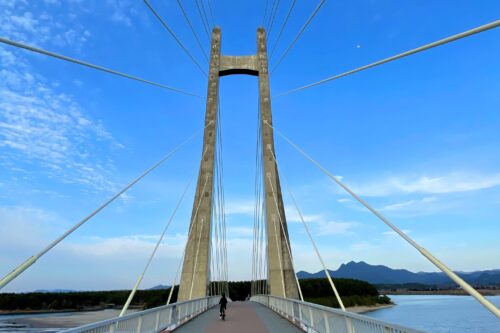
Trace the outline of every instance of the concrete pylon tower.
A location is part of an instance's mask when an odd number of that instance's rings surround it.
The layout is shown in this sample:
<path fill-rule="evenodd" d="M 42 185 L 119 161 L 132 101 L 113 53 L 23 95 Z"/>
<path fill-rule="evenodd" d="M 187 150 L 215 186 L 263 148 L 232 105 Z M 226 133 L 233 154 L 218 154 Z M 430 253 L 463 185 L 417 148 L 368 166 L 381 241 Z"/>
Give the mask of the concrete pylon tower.
<path fill-rule="evenodd" d="M 274 161 L 274 141 L 272 128 L 265 123 L 272 124 L 269 78 L 266 39 L 266 34 L 263 28 L 259 28 L 257 32 L 257 54 L 248 56 L 221 56 L 221 34 L 220 29 L 216 27 L 212 33 L 212 37 L 209 72 L 203 149 L 204 157 L 201 162 L 192 214 L 189 237 L 183 264 L 178 301 L 202 297 L 208 294 L 210 271 L 210 244 L 212 208 L 212 194 L 214 169 L 215 131 L 217 124 L 217 114 L 219 86 L 219 78 L 227 75 L 242 74 L 258 76 L 259 80 L 259 102 L 262 124 L 263 168 L 263 181 L 265 185 L 266 215 L 267 231 L 268 281 L 270 294 L 287 298 L 298 299 L 299 295 L 291 259 L 287 246 L 288 232 L 277 167 Z"/>
<path fill-rule="evenodd" d="M 210 65 L 206 106 L 205 125 L 202 156 L 193 206 L 189 233 L 181 276 L 178 301 L 182 301 L 206 296 L 208 291 L 210 272 L 210 242 L 212 218 L 212 203 L 215 144 L 217 120 L 219 81 L 220 51 L 220 28 L 213 29 L 210 57 Z"/>
<path fill-rule="evenodd" d="M 263 162 L 263 178 L 265 193 L 266 221 L 267 231 L 268 282 L 271 295 L 294 299 L 298 299 L 299 295 L 294 272 L 292 261 L 286 242 L 290 245 L 286 220 L 277 166 L 274 159 L 275 153 L 273 129 L 267 124 L 272 125 L 272 120 L 268 66 L 266 34 L 264 28 L 259 28 L 257 32 L 257 59 L 259 82 L 259 103 L 261 115 Z"/>

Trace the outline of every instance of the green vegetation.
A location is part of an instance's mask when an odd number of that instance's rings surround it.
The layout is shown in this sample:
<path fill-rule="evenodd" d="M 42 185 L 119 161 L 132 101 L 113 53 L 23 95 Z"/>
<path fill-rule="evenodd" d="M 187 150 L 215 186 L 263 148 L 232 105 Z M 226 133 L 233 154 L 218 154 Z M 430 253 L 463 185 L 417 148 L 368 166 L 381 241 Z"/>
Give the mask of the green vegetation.
<path fill-rule="evenodd" d="M 79 292 L 51 293 L 24 293 L 20 294 L 8 293 L 4 293 L 0 294 L 0 310 L 9 311 L 18 311 L 37 310 L 41 311 L 64 310 L 69 310 L 98 309 L 110 307 L 122 306 L 125 302 L 130 292 L 127 290 L 120 290 L 116 291 L 101 291 Z M 165 290 L 138 290 L 131 305 L 147 308 L 163 305 L 166 303 L 170 289 Z M 175 288 L 173 295 L 172 302 L 176 301 L 178 288 Z"/>
<path fill-rule="evenodd" d="M 7 311 L 47 311 L 70 310 L 83 310 L 109 308 L 119 308 L 125 303 L 130 291 L 126 290 L 113 291 L 72 292 L 58 293 L 25 293 L 21 294 L 7 293 L 0 294 L 0 310 Z M 364 281 L 349 279 L 333 279 L 345 305 L 346 306 L 363 305 L 390 304 L 390 299 L 386 296 L 380 296 L 374 286 Z M 306 301 L 332 307 L 339 307 L 327 279 L 305 279 L 299 281 Z M 131 306 L 143 308 L 150 308 L 166 304 L 170 289 L 161 290 L 139 290 L 135 296 Z M 250 294 L 251 286 L 251 281 L 243 281 L 239 282 L 229 282 L 229 297 L 234 301 L 243 301 Z M 177 300 L 178 287 L 176 286 L 173 294 L 172 303 Z"/>
<path fill-rule="evenodd" d="M 340 279 L 332 279 L 341 297 L 342 301 L 346 307 L 357 306 L 370 306 L 378 304 L 391 304 L 390 298 L 386 296 L 380 296 L 376 288 L 369 283 L 361 280 L 338 278 Z M 323 278 L 324 279 L 304 279 L 299 281 L 305 301 L 331 307 L 338 308 L 340 307 L 336 298 L 327 279 Z"/>
<path fill-rule="evenodd" d="M 228 286 L 229 292 L 229 298 L 234 301 L 243 301 L 250 295 L 251 289 L 251 281 L 240 281 L 236 282 L 229 282 Z"/>

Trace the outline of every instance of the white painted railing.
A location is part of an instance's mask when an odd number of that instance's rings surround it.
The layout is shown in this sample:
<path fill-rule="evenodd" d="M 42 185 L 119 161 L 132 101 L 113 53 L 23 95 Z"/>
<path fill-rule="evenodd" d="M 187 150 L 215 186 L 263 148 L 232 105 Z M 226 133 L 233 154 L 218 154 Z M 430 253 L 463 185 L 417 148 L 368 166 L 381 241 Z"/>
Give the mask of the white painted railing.
<path fill-rule="evenodd" d="M 156 333 L 168 328 L 172 329 L 195 316 L 196 315 L 205 311 L 219 302 L 221 296 L 211 296 L 213 297 L 201 298 L 192 300 L 163 306 L 133 313 L 124 316 L 98 322 L 62 331 L 61 333 L 152 333 Z"/>
<path fill-rule="evenodd" d="M 267 295 L 256 295 L 251 298 L 252 301 L 262 304 L 299 326 L 307 332 L 314 333 L 397 333 L 423 333 L 416 330 L 388 323 L 365 316 L 343 311 L 320 305 Z"/>

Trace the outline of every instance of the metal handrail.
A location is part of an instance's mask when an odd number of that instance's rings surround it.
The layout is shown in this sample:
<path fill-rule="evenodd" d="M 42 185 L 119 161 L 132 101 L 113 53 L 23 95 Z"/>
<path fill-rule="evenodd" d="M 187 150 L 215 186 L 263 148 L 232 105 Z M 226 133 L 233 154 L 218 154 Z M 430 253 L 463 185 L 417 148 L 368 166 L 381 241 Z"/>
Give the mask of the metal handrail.
<path fill-rule="evenodd" d="M 130 332 L 143 333 L 159 332 L 167 328 L 176 326 L 195 315 L 205 311 L 219 302 L 220 296 L 212 296 L 210 297 L 200 298 L 162 306 L 132 313 L 119 317 L 109 319 L 61 331 L 61 333 L 113 333 Z"/>
<path fill-rule="evenodd" d="M 395 324 L 389 323 L 366 316 L 307 302 L 268 295 L 255 295 L 250 300 L 264 305 L 284 317 L 299 325 L 303 329 L 308 332 L 328 333 L 333 332 L 360 333 L 382 332 L 387 333 L 423 333 L 420 331 Z"/>

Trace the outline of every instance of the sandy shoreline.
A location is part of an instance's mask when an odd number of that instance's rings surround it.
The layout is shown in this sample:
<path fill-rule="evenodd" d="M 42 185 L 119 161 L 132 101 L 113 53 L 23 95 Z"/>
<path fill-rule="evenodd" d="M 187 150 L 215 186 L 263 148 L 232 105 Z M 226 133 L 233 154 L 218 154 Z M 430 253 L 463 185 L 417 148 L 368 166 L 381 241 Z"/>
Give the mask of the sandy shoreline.
<path fill-rule="evenodd" d="M 108 319 L 119 316 L 120 310 L 111 310 L 79 312 L 75 312 L 57 315 L 56 314 L 44 317 L 25 317 L 9 319 L 4 321 L 5 323 L 9 323 L 25 327 L 36 328 L 71 328 Z"/>
<path fill-rule="evenodd" d="M 379 293 L 390 296 L 393 295 L 438 295 L 461 296 L 470 296 L 465 290 L 459 289 L 454 290 L 440 290 L 428 291 L 414 290 L 416 291 L 408 290 L 379 290 Z M 500 296 L 500 289 L 476 289 L 480 294 L 484 296 Z"/>
<path fill-rule="evenodd" d="M 346 308 L 347 311 L 359 314 L 362 314 L 378 310 L 395 306 L 397 304 L 377 304 L 379 305 L 369 306 L 358 306 L 350 307 Z"/>

